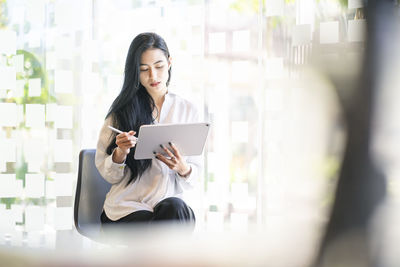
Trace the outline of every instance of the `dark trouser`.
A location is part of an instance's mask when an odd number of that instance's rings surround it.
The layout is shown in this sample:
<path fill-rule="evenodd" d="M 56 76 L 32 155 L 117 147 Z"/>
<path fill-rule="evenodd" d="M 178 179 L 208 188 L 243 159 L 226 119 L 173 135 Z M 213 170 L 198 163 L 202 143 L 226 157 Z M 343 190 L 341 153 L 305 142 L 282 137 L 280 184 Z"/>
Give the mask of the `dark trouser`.
<path fill-rule="evenodd" d="M 136 211 L 116 221 L 110 220 L 103 211 L 101 215 L 101 223 L 109 225 L 119 223 L 132 223 L 136 222 L 140 223 L 165 222 L 175 222 L 187 224 L 194 226 L 195 220 L 195 216 L 192 209 L 182 200 L 179 198 L 174 197 L 170 197 L 163 200 L 156 205 L 153 212 L 142 210 Z"/>

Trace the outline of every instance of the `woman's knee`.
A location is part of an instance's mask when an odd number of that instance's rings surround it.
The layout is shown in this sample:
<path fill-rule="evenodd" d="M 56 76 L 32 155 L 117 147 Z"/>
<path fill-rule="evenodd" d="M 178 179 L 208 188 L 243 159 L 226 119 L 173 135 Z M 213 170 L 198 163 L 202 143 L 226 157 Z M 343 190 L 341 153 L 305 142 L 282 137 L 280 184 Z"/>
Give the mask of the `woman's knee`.
<path fill-rule="evenodd" d="M 184 221 L 195 221 L 195 217 L 193 212 L 192 210 L 182 199 L 174 197 L 170 197 L 170 198 L 165 199 L 158 204 L 157 205 L 154 209 L 155 215 L 154 220 L 161 220 L 170 219 Z"/>
<path fill-rule="evenodd" d="M 181 199 L 176 197 L 169 197 L 171 198 L 167 198 L 161 201 L 157 206 L 160 206 L 171 209 L 179 210 L 188 208 L 187 204 Z"/>

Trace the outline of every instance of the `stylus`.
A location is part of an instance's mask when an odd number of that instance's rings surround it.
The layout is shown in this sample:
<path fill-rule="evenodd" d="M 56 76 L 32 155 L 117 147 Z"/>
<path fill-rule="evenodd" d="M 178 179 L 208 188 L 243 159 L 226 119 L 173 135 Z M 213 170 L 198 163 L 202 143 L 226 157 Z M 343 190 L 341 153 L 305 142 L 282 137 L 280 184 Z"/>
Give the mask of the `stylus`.
<path fill-rule="evenodd" d="M 122 131 L 115 128 L 109 125 L 107 126 L 113 131 L 120 134 L 123 133 Z"/>
<path fill-rule="evenodd" d="M 122 131 L 117 129 L 118 128 L 115 128 L 110 125 L 108 125 L 108 129 L 109 128 L 113 131 L 117 133 L 122 133 Z M 136 140 L 137 140 L 137 137 L 134 136 Z"/>
<path fill-rule="evenodd" d="M 109 125 L 107 126 L 113 131 L 120 134 L 123 133 L 122 131 L 113 127 Z M 135 138 L 137 139 L 136 136 Z"/>

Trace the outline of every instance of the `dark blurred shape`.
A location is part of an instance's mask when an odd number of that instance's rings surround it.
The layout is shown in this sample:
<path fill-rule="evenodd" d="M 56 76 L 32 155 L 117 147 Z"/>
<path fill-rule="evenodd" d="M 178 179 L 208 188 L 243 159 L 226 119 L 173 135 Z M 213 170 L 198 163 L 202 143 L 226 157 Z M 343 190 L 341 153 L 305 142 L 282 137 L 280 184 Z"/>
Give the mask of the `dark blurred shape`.
<path fill-rule="evenodd" d="M 391 59 L 398 53 L 396 48 L 398 31 L 398 16 L 396 12 L 398 8 L 393 1 L 385 0 L 373 0 L 366 3 L 367 34 L 367 40 L 362 73 L 357 86 L 353 88 L 341 88 L 337 87 L 347 124 L 347 144 L 336 191 L 335 200 L 328 225 L 320 247 L 315 266 L 379 266 L 379 248 L 372 249 L 370 226 L 374 213 L 385 198 L 386 192 L 386 180 L 380 167 L 376 162 L 371 148 L 377 111 L 383 108 L 381 101 L 378 105 L 377 97 L 382 89 L 386 73 L 391 71 Z M 347 86 L 339 81 L 332 80 L 336 85 Z M 354 92 L 348 97 L 342 92 Z"/>

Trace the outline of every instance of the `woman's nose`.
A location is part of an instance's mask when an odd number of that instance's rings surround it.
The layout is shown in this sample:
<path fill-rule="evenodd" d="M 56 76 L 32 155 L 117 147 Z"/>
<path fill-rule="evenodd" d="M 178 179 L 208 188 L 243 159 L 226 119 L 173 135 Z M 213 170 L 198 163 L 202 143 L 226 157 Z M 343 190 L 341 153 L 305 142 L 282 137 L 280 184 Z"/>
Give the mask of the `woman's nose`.
<path fill-rule="evenodd" d="M 151 67 L 149 70 L 149 78 L 155 78 L 156 74 L 156 73 Z"/>

